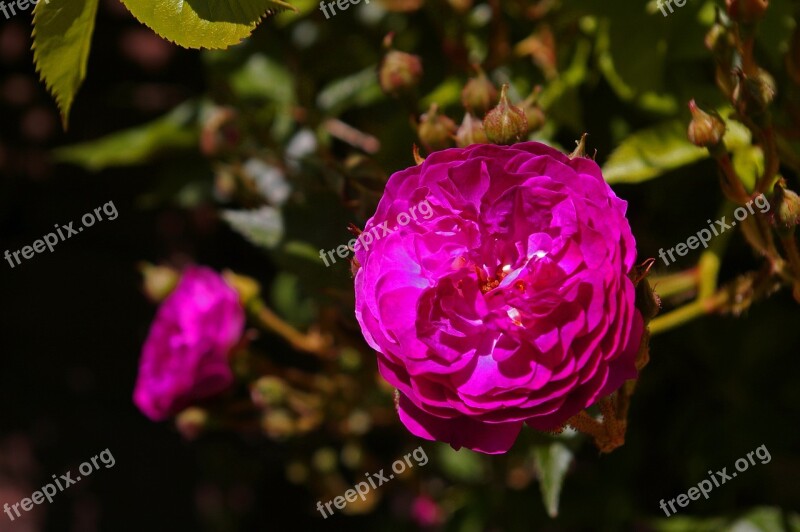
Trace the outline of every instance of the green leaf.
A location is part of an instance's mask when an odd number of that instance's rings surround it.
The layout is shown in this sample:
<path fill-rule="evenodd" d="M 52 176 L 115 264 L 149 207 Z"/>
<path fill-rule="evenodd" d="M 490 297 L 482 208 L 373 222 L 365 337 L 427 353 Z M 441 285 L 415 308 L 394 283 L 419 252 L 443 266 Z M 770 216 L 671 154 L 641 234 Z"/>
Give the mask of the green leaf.
<path fill-rule="evenodd" d="M 144 163 L 152 159 L 158 154 L 168 150 L 192 147 L 197 145 L 198 135 L 196 123 L 197 111 L 197 103 L 188 102 L 179 106 L 166 115 L 152 122 L 127 130 L 115 133 L 94 141 L 58 148 L 54 153 L 56 160 L 75 164 L 92 171 L 98 171 L 108 167 L 133 165 Z"/>
<path fill-rule="evenodd" d="M 256 246 L 271 249 L 277 245 L 283 237 L 284 231 L 283 219 L 280 211 L 270 206 L 263 206 L 256 210 L 222 210 L 222 218 L 235 230 Z"/>
<path fill-rule="evenodd" d="M 358 72 L 336 80 L 329 84 L 320 91 L 317 97 L 317 105 L 329 115 L 336 116 L 353 107 L 364 107 L 384 98 L 379 85 L 375 67 L 369 67 Z"/>
<path fill-rule="evenodd" d="M 785 514 L 777 507 L 755 507 L 738 517 L 728 517 L 698 518 L 676 515 L 654 521 L 652 524 L 656 532 L 784 532 L 788 530 L 796 531 L 798 515 L 794 513 Z M 790 525 L 789 530 L 784 525 L 784 518 Z"/>
<path fill-rule="evenodd" d="M 314 300 L 307 296 L 300 278 L 294 274 L 286 272 L 280 272 L 276 277 L 273 283 L 270 292 L 273 308 L 292 325 L 303 328 L 309 325 L 314 321 L 316 310 Z"/>
<path fill-rule="evenodd" d="M 565 444 L 556 441 L 549 444 L 538 445 L 533 448 L 534 463 L 538 473 L 539 483 L 542 495 L 542 499 L 549 516 L 554 519 L 558 514 L 560 495 L 566 473 L 573 459 L 573 453 Z"/>
<path fill-rule="evenodd" d="M 237 44 L 251 34 L 263 16 L 287 9 L 295 10 L 291 5 L 279 0 L 121 0 L 137 19 L 148 26 L 165 39 L 187 48 L 225 48 Z"/>
<path fill-rule="evenodd" d="M 63 127 L 67 129 L 70 109 L 79 88 L 85 78 L 98 4 L 98 0 L 50 0 L 37 4 L 34 10 L 32 38 L 33 42 L 34 62 L 42 80 L 56 100 L 60 110 Z"/>
<path fill-rule="evenodd" d="M 246 61 L 241 67 L 230 74 L 229 81 L 231 88 L 238 97 L 260 106 L 260 118 L 266 113 L 273 118 L 271 130 L 276 139 L 285 139 L 291 131 L 295 121 L 292 113 L 295 105 L 296 95 L 292 74 L 280 63 L 262 54 L 255 54 Z"/>
<path fill-rule="evenodd" d="M 258 53 L 251 56 L 242 67 L 231 74 L 229 80 L 231 87 L 238 97 L 263 101 L 272 101 L 286 105 L 294 104 L 295 98 L 295 93 L 292 74 L 279 62 L 271 59 L 263 54 Z"/>
<path fill-rule="evenodd" d="M 759 146 L 748 145 L 740 148 L 734 151 L 732 157 L 732 161 L 735 172 L 740 178 L 746 190 L 753 191 L 757 180 L 764 171 L 764 156 L 763 151 Z"/>
<path fill-rule="evenodd" d="M 463 82 L 454 77 L 450 77 L 441 83 L 432 91 L 421 100 L 421 107 L 427 109 L 433 103 L 437 103 L 441 109 L 448 106 L 458 104 L 460 101 Z"/>
<path fill-rule="evenodd" d="M 608 184 L 627 183 L 637 183 L 657 177 L 667 172 L 709 157 L 708 150 L 694 146 L 688 139 L 686 131 L 687 125 L 679 120 L 673 120 L 635 133 L 626 138 L 611 154 L 603 167 L 603 173 Z M 728 150 L 736 150 L 750 143 L 749 134 L 744 126 L 732 120 L 728 120 L 724 140 Z"/>
<path fill-rule="evenodd" d="M 674 120 L 632 134 L 616 149 L 612 152 L 603 168 L 603 174 L 609 184 L 622 183 L 636 183 L 654 178 L 669 170 L 703 159 L 709 155 L 706 149 L 696 147 L 687 140 L 686 126 L 681 120 Z"/>
<path fill-rule="evenodd" d="M 462 449 L 458 451 L 453 450 L 449 445 L 441 444 L 437 444 L 437 462 L 445 473 L 454 480 L 465 482 L 480 482 L 484 477 L 485 470 L 481 455 L 466 449 Z"/>

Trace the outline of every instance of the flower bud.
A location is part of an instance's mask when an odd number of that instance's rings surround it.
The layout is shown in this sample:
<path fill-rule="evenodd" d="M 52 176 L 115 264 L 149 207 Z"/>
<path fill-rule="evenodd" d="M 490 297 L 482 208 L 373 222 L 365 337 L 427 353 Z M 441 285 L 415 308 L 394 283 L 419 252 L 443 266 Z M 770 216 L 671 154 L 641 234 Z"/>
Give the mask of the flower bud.
<path fill-rule="evenodd" d="M 705 112 L 698 107 L 693 99 L 689 104 L 689 108 L 692 115 L 692 120 L 689 125 L 688 130 L 688 137 L 691 142 L 699 147 L 713 148 L 719 146 L 722 140 L 726 127 L 724 122 L 716 113 L 710 114 Z"/>
<path fill-rule="evenodd" d="M 390 50 L 385 55 L 379 67 L 379 84 L 384 93 L 393 96 L 398 96 L 411 91 L 418 85 L 422 75 L 422 66 L 420 58 L 418 56 L 395 50 Z"/>
<path fill-rule="evenodd" d="M 535 103 L 526 104 L 522 109 L 525 114 L 525 118 L 528 122 L 528 133 L 532 133 L 541 129 L 544 125 L 546 119 L 541 107 Z"/>
<path fill-rule="evenodd" d="M 749 78 L 740 72 L 738 81 L 733 91 L 732 96 L 733 100 L 737 103 L 741 113 L 742 108 L 751 114 L 759 115 L 764 112 L 770 103 L 774 100 L 776 89 L 774 78 L 764 69 L 758 68 L 758 74 Z"/>
<path fill-rule="evenodd" d="M 473 4 L 473 0 L 448 0 L 448 4 L 458 13 L 465 13 L 471 8 Z"/>
<path fill-rule="evenodd" d="M 231 287 L 235 289 L 239 296 L 241 305 L 246 308 L 252 302 L 258 298 L 261 288 L 259 283 L 254 279 L 247 276 L 236 274 L 228 269 L 223 272 L 223 277 Z"/>
<path fill-rule="evenodd" d="M 266 410 L 261 419 L 261 427 L 263 431 L 269 438 L 277 440 L 283 440 L 295 434 L 296 424 L 294 419 L 288 410 L 282 409 Z"/>
<path fill-rule="evenodd" d="M 418 135 L 423 145 L 430 151 L 434 151 L 444 149 L 452 146 L 453 142 L 453 138 L 456 131 L 456 125 L 451 119 L 444 115 L 439 114 L 437 104 L 433 103 L 426 114 L 422 114 L 418 128 Z"/>
<path fill-rule="evenodd" d="M 758 22 L 764 15 L 769 4 L 769 0 L 725 0 L 728 15 L 735 21 L 746 24 L 752 24 Z"/>
<path fill-rule="evenodd" d="M 494 85 L 488 78 L 482 70 L 478 69 L 479 73 L 477 77 L 471 79 L 467 82 L 462 91 L 461 96 L 462 103 L 468 112 L 478 116 L 482 116 L 494 105 L 497 100 L 498 93 Z"/>
<path fill-rule="evenodd" d="M 165 299 L 172 291 L 176 286 L 180 276 L 177 270 L 173 268 L 165 266 L 158 266 L 145 262 L 139 263 L 139 270 L 143 277 L 143 290 L 146 297 L 154 303 L 158 303 Z"/>
<path fill-rule="evenodd" d="M 190 407 L 180 412 L 176 417 L 175 422 L 177 430 L 185 439 L 190 441 L 194 440 L 204 432 L 208 425 L 208 414 L 206 410 L 198 407 Z"/>
<path fill-rule="evenodd" d="M 519 107 L 511 105 L 507 97 L 508 84 L 504 84 L 501 90 L 500 100 L 497 106 L 487 113 L 483 123 L 486 134 L 488 138 L 492 143 L 499 144 L 511 144 L 519 141 L 527 134 L 528 128 L 527 119 L 523 110 Z"/>
<path fill-rule="evenodd" d="M 456 142 L 457 146 L 462 148 L 474 144 L 487 144 L 488 140 L 485 133 L 482 122 L 470 113 L 466 113 L 464 118 L 456 133 Z"/>
<path fill-rule="evenodd" d="M 200 138 L 200 148 L 202 153 L 207 156 L 216 156 L 233 151 L 241 141 L 242 135 L 237 121 L 238 115 L 234 109 L 227 107 L 215 107 L 208 114 L 203 123 Z"/>
<path fill-rule="evenodd" d="M 705 37 L 705 46 L 711 52 L 718 61 L 723 61 L 728 62 L 732 53 L 735 49 L 736 43 L 734 34 L 730 29 L 719 23 L 715 23 L 708 32 Z"/>
<path fill-rule="evenodd" d="M 777 205 L 773 217 L 773 223 L 779 230 L 788 231 L 793 231 L 800 221 L 800 196 L 791 190 L 784 188 L 780 185 L 776 185 L 774 190 L 773 203 Z"/>
<path fill-rule="evenodd" d="M 286 395 L 287 389 L 286 383 L 278 377 L 272 376 L 263 376 L 254 382 L 251 386 L 250 390 L 253 403 L 260 408 L 279 405 L 283 402 Z"/>

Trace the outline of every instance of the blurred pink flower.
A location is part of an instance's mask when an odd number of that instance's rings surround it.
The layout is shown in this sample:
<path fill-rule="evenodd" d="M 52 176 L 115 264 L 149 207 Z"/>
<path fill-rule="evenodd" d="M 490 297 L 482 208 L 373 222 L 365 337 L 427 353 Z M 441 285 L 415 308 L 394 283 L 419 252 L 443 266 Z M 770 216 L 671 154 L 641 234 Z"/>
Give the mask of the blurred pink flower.
<path fill-rule="evenodd" d="M 442 512 L 437 503 L 431 498 L 424 495 L 420 495 L 414 499 L 411 509 L 411 515 L 414 522 L 419 526 L 423 528 L 433 527 L 442 523 Z"/>
<path fill-rule="evenodd" d="M 193 266 L 186 269 L 174 291 L 165 299 L 158 311 L 143 348 L 134 395 L 134 402 L 144 414 L 154 421 L 163 420 L 195 402 L 222 392 L 232 384 L 233 376 L 228 359 L 228 353 L 237 343 L 243 333 L 245 318 L 237 292 L 218 274 L 209 268 Z"/>

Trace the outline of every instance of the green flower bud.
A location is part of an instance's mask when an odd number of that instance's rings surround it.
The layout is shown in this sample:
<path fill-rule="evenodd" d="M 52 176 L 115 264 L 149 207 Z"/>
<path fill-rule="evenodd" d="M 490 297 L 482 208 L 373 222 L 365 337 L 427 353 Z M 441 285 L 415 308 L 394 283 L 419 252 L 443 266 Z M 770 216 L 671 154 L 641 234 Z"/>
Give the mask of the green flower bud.
<path fill-rule="evenodd" d="M 261 426 L 263 431 L 269 438 L 277 440 L 283 440 L 295 434 L 296 425 L 293 417 L 287 410 L 283 409 L 266 410 L 261 419 Z"/>
<path fill-rule="evenodd" d="M 158 304 L 170 294 L 177 284 L 180 277 L 179 272 L 173 268 L 165 266 L 159 266 L 145 262 L 141 262 L 138 268 L 143 277 L 143 291 L 146 297 L 151 301 Z"/>
<path fill-rule="evenodd" d="M 419 83 L 423 73 L 421 60 L 418 56 L 395 50 L 391 50 L 386 53 L 379 67 L 379 84 L 384 93 L 393 96 L 398 96 L 405 93 L 411 92 Z"/>
<path fill-rule="evenodd" d="M 457 129 L 455 124 L 451 119 L 444 115 L 439 114 L 437 104 L 433 103 L 426 114 L 422 114 L 418 128 L 418 135 L 423 145 L 430 151 L 435 151 L 447 148 L 452 147 L 453 143 L 453 138 Z"/>
<path fill-rule="evenodd" d="M 177 430 L 185 439 L 190 441 L 194 440 L 202 434 L 208 426 L 208 414 L 206 410 L 196 407 L 189 407 L 179 413 L 176 417 L 175 422 Z"/>
<path fill-rule="evenodd" d="M 260 408 L 270 406 L 274 406 L 282 404 L 286 396 L 287 386 L 285 382 L 279 378 L 274 376 L 263 376 L 254 382 L 251 386 L 250 390 L 253 403 Z"/>
<path fill-rule="evenodd" d="M 726 127 L 722 119 L 716 113 L 710 114 L 705 112 L 698 107 L 693 99 L 689 104 L 689 108 L 692 115 L 692 120 L 689 125 L 688 130 L 688 137 L 691 142 L 699 147 L 713 148 L 719 146 L 722 140 Z"/>
<path fill-rule="evenodd" d="M 239 297 L 242 306 L 247 307 L 252 303 L 257 301 L 261 290 L 260 284 L 253 278 L 235 273 L 229 270 L 224 270 L 223 277 L 231 287 L 235 289 Z"/>
<path fill-rule="evenodd" d="M 784 188 L 777 184 L 774 191 L 773 202 L 777 207 L 774 212 L 773 219 L 773 223 L 779 230 L 788 231 L 793 231 L 800 221 L 800 196 L 791 190 Z"/>
<path fill-rule="evenodd" d="M 472 113 L 478 116 L 482 116 L 494 105 L 497 100 L 498 93 L 495 87 L 482 70 L 478 69 L 478 76 L 469 80 L 463 88 L 461 96 L 462 103 L 469 113 Z"/>
<path fill-rule="evenodd" d="M 708 50 L 711 51 L 715 58 L 719 61 L 729 62 L 733 52 L 735 51 L 736 43 L 735 37 L 732 31 L 725 26 L 719 23 L 715 23 L 708 32 L 705 37 L 705 45 Z"/>
<path fill-rule="evenodd" d="M 521 141 L 527 134 L 528 127 L 527 119 L 523 110 L 519 107 L 511 105 L 507 97 L 508 84 L 504 84 L 501 90 L 500 100 L 497 106 L 487 113 L 483 123 L 486 134 L 488 138 L 492 143 L 499 144 L 510 144 Z"/>
<path fill-rule="evenodd" d="M 465 13 L 471 8 L 473 4 L 473 0 L 448 0 L 448 4 L 456 11 L 459 13 Z"/>
<path fill-rule="evenodd" d="M 528 133 L 532 133 L 535 131 L 539 131 L 544 125 L 546 118 L 542 109 L 539 105 L 535 103 L 527 104 L 522 109 L 525 114 L 525 118 L 528 122 Z"/>
<path fill-rule="evenodd" d="M 463 148 L 473 144 L 487 144 L 488 140 L 481 121 L 471 114 L 467 113 L 464 118 L 456 133 L 456 145 Z"/>

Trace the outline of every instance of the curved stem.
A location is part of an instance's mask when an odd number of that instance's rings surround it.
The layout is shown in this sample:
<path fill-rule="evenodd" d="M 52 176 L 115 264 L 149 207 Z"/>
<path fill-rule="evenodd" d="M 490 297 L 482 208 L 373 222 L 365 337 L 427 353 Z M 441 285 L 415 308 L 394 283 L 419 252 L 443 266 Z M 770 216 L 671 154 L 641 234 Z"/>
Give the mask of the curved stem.
<path fill-rule="evenodd" d="M 660 276 L 650 276 L 649 281 L 657 295 L 663 299 L 695 291 L 699 283 L 698 268 L 694 267 L 677 273 Z"/>
<path fill-rule="evenodd" d="M 330 347 L 331 343 L 329 338 L 325 337 L 318 333 L 313 333 L 305 334 L 299 331 L 282 319 L 265 305 L 261 302 L 251 304 L 251 310 L 261 326 L 283 338 L 297 350 L 309 353 L 325 359 L 331 358 L 333 354 Z"/>
<path fill-rule="evenodd" d="M 649 327 L 652 336 L 668 331 L 699 317 L 714 313 L 722 307 L 728 300 L 728 295 L 725 290 L 721 290 L 708 297 L 702 298 L 663 315 L 655 318 L 650 322 Z"/>

